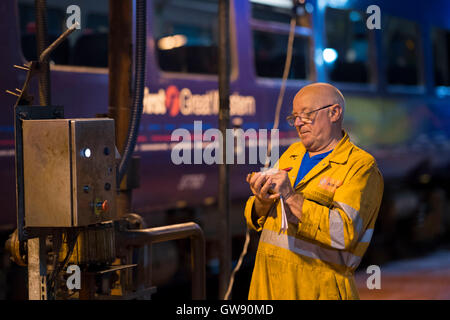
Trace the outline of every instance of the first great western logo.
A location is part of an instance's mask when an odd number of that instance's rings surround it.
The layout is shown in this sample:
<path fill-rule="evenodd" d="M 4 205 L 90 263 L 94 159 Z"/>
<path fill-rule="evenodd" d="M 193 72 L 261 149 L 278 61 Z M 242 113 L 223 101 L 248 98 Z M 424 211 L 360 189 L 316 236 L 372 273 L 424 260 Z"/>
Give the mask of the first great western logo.
<path fill-rule="evenodd" d="M 159 89 L 157 93 L 150 93 L 149 87 L 144 89 L 144 108 L 143 113 L 150 115 L 167 115 L 174 117 L 179 115 L 190 116 L 200 116 L 217 115 L 219 108 L 219 95 L 217 90 L 208 91 L 202 94 L 193 94 L 189 88 L 178 89 L 175 85 L 171 85 L 164 89 Z M 230 116 L 237 116 L 255 115 L 256 105 L 254 96 L 243 96 L 235 92 L 230 97 Z"/>

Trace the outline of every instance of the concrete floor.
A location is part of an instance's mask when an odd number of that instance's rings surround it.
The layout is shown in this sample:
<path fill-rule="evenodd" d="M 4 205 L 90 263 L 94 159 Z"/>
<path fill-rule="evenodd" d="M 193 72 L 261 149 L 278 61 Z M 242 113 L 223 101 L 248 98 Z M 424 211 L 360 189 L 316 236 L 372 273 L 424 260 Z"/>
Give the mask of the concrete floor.
<path fill-rule="evenodd" d="M 354 274 L 361 300 L 368 300 L 450 300 L 450 250 L 440 250 L 421 258 L 397 261 L 380 266 L 381 276 L 381 288 L 369 290 L 367 287 L 367 280 L 371 275 L 371 273 L 366 273 L 366 270 L 361 270 Z"/>

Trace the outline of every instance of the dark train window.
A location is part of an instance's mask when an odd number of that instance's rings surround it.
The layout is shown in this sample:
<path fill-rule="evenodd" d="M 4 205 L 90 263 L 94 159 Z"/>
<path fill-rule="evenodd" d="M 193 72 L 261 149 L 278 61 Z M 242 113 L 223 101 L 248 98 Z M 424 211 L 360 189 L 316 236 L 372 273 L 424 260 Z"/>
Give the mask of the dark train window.
<path fill-rule="evenodd" d="M 386 76 L 388 84 L 395 85 L 419 85 L 421 82 L 419 64 L 419 33 L 418 27 L 414 22 L 394 17 L 388 17 L 385 29 L 383 33 L 384 37 L 383 42 L 387 68 Z"/>
<path fill-rule="evenodd" d="M 433 55 L 434 75 L 435 86 L 450 86 L 450 31 L 434 28 L 432 31 Z"/>
<path fill-rule="evenodd" d="M 255 0 L 251 0 L 252 12 L 252 19 L 251 23 L 254 49 L 255 68 L 257 76 L 271 78 L 281 78 L 283 74 L 286 57 L 286 52 L 288 43 L 289 29 L 292 13 L 292 1 L 285 0 L 276 2 L 272 1 Z M 310 46 L 310 40 L 309 33 L 311 22 L 310 8 L 301 6 L 298 11 L 296 27 L 305 27 L 300 31 L 296 28 L 294 40 L 291 67 L 287 79 L 305 79 L 309 78 Z"/>
<path fill-rule="evenodd" d="M 283 74 L 286 57 L 286 49 L 288 41 L 288 34 L 283 34 L 273 33 L 254 30 L 253 33 L 253 37 L 255 53 L 255 64 L 257 75 L 261 77 L 281 78 Z M 291 79 L 307 79 L 308 63 L 308 57 L 309 39 L 306 37 L 295 36 L 294 41 L 291 66 L 288 78 Z"/>
<path fill-rule="evenodd" d="M 68 65 L 98 67 L 108 67 L 108 0 L 91 1 L 89 0 L 74 0 L 69 3 L 58 0 L 47 0 L 48 45 L 55 40 L 67 29 L 66 21 L 71 15 L 66 13 L 68 5 L 76 5 L 80 7 L 81 21 L 81 29 L 74 32 L 51 54 L 50 61 L 58 65 Z M 34 1 L 20 0 L 18 2 L 19 7 L 21 38 L 22 51 L 26 60 L 36 60 L 36 30 Z"/>
<path fill-rule="evenodd" d="M 179 0 L 175 1 L 155 0 L 153 3 L 153 32 L 155 40 L 158 61 L 161 69 L 165 71 L 190 73 L 209 74 L 217 74 L 218 70 L 218 25 L 217 21 L 218 11 L 218 0 Z"/>
<path fill-rule="evenodd" d="M 326 47 L 323 51 L 323 60 L 329 75 L 330 80 L 340 82 L 366 83 L 370 82 L 370 64 L 369 53 L 371 49 L 366 21 L 365 14 L 352 10 L 342 10 L 331 8 L 327 8 L 325 14 L 326 42 Z"/>

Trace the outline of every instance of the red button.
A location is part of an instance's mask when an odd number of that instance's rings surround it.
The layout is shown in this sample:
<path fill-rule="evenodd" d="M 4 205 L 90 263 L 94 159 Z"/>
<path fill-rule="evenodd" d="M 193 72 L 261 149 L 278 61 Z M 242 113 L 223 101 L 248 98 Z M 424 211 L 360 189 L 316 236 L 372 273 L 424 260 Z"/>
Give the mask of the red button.
<path fill-rule="evenodd" d="M 102 204 L 101 209 L 102 207 L 102 211 L 107 212 L 109 209 L 109 204 L 107 200 L 105 200 Z"/>

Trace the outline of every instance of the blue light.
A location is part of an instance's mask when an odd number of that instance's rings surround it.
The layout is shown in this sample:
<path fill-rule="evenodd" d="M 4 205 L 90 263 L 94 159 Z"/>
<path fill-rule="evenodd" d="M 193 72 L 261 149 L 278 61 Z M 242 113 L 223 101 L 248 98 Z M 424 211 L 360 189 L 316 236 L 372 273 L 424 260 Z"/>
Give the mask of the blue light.
<path fill-rule="evenodd" d="M 446 96 L 450 95 L 450 87 L 440 86 L 439 86 L 435 88 L 436 92 L 436 93 L 439 98 L 442 98 Z"/>
<path fill-rule="evenodd" d="M 328 64 L 332 63 L 338 58 L 338 54 L 336 50 L 332 48 L 325 48 L 323 52 L 323 61 L 324 59 L 325 63 L 329 63 Z"/>
<path fill-rule="evenodd" d="M 360 14 L 356 11 L 351 11 L 349 15 L 349 17 L 351 21 L 356 22 L 360 20 L 361 20 L 361 18 Z"/>

